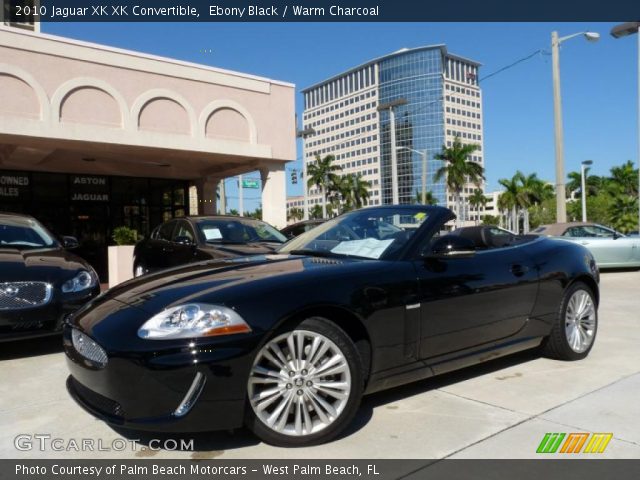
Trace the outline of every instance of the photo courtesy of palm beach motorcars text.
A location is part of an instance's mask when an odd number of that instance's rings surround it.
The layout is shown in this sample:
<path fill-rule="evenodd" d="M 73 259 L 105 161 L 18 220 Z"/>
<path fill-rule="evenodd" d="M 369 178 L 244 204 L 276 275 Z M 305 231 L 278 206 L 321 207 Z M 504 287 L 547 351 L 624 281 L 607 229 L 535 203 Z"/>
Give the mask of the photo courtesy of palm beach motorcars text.
<path fill-rule="evenodd" d="M 640 44 L 638 0 L 521 0 L 425 0 L 0 0 L 0 480 L 295 479 L 633 479 L 640 478 Z"/>

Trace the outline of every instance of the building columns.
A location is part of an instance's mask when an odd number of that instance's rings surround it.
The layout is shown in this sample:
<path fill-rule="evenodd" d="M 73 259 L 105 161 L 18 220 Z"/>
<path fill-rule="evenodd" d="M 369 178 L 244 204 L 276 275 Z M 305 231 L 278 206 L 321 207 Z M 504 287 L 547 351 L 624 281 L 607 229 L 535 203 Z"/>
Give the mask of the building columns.
<path fill-rule="evenodd" d="M 197 190 L 198 204 L 198 215 L 215 215 L 217 208 L 217 188 L 219 179 L 214 177 L 204 177 L 195 181 L 194 182 Z"/>
<path fill-rule="evenodd" d="M 262 182 L 262 220 L 278 228 L 284 228 L 287 222 L 286 199 L 286 180 L 285 165 L 282 163 L 272 164 L 268 164 L 261 168 L 260 171 Z"/>

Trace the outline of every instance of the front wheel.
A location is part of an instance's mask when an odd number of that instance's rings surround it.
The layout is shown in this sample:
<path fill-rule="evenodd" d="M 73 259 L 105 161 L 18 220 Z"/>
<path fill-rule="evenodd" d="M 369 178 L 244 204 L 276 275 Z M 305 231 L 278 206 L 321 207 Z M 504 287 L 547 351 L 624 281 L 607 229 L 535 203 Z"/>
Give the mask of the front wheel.
<path fill-rule="evenodd" d="M 351 421 L 359 406 L 363 390 L 362 363 L 355 345 L 343 330 L 328 320 L 321 318 L 311 318 L 304 321 L 292 330 L 276 335 L 261 348 L 256 357 L 247 384 L 248 404 L 246 425 L 260 438 L 268 443 L 279 446 L 304 446 L 323 443 L 335 438 Z"/>
<path fill-rule="evenodd" d="M 567 288 L 563 297 L 558 317 L 543 345 L 543 353 L 551 357 L 563 360 L 579 360 L 585 358 L 589 353 L 594 344 L 598 325 L 597 305 L 592 291 L 585 283 L 577 282 Z"/>

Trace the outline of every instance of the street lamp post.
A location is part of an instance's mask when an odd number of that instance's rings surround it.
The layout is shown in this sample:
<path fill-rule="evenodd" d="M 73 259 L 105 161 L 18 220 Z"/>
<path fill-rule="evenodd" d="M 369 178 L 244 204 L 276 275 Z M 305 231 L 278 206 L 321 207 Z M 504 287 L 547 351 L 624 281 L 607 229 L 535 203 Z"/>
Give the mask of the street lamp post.
<path fill-rule="evenodd" d="M 239 174 L 238 178 L 238 182 L 239 204 L 239 214 L 242 218 L 244 215 L 244 209 L 243 188 L 243 176 Z"/>
<path fill-rule="evenodd" d="M 395 100 L 381 104 L 377 108 L 378 111 L 389 110 L 390 116 L 390 132 L 391 154 L 391 166 L 392 188 L 392 203 L 395 205 L 399 204 L 398 178 L 397 165 L 397 156 L 396 133 L 395 116 L 394 107 L 408 104 L 407 99 L 401 98 Z"/>
<path fill-rule="evenodd" d="M 639 175 L 638 176 L 638 205 L 639 209 L 638 214 L 638 229 L 640 232 L 640 22 L 627 22 L 618 25 L 613 28 L 610 33 L 615 38 L 619 38 L 635 34 L 637 34 L 638 46 L 638 115 L 638 160 L 637 162 Z"/>
<path fill-rule="evenodd" d="M 302 138 L 302 155 L 303 169 L 302 173 L 303 193 L 303 199 L 304 197 L 303 206 L 303 220 L 309 220 L 308 201 L 308 196 L 307 173 L 307 163 L 305 155 L 304 143 L 307 136 L 315 133 L 315 130 L 311 127 L 309 127 L 298 131 L 296 134 L 298 138 Z"/>
<path fill-rule="evenodd" d="M 582 35 L 590 42 L 594 42 L 598 40 L 600 36 L 597 32 L 582 32 L 559 38 L 558 31 L 553 31 L 551 35 L 552 61 L 554 104 L 555 144 L 556 172 L 556 204 L 557 222 L 562 223 L 566 222 L 566 200 L 564 170 L 563 132 L 562 117 L 562 106 L 560 82 L 560 61 L 559 54 L 560 46 L 563 42 L 575 37 Z"/>
<path fill-rule="evenodd" d="M 397 150 L 405 150 L 417 153 L 421 156 L 422 161 L 421 176 L 421 202 L 423 205 L 426 204 L 426 196 L 427 170 L 427 150 L 425 149 L 421 151 L 417 150 L 404 146 L 399 146 Z"/>
<path fill-rule="evenodd" d="M 581 163 L 581 185 L 582 217 L 582 221 L 585 222 L 587 221 L 586 198 L 586 171 L 589 166 L 593 164 L 593 160 L 586 160 Z"/>

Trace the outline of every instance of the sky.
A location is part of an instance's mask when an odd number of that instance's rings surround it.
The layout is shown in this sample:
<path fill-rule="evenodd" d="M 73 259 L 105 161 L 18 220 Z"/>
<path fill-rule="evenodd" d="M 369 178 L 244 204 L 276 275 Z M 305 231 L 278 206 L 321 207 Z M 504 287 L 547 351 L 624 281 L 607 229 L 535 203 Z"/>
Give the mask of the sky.
<path fill-rule="evenodd" d="M 599 32 L 602 38 L 596 43 L 587 42 L 580 36 L 564 43 L 561 50 L 561 67 L 566 171 L 578 171 L 582 160 L 593 159 L 592 173 L 606 175 L 610 168 L 630 159 L 636 162 L 638 139 L 638 109 L 637 96 L 638 64 L 637 35 L 617 40 L 610 36 L 612 23 L 223 23 L 42 23 L 42 32 L 228 69 L 290 82 L 296 85 L 296 109 L 300 118 L 302 107 L 301 89 L 366 61 L 400 49 L 443 43 L 452 53 L 481 62 L 480 79 L 538 50 L 545 52 L 482 82 L 484 117 L 484 153 L 488 191 L 497 190 L 499 178 L 511 177 L 518 169 L 553 182 L 555 175 L 553 105 L 550 42 L 551 31 L 556 30 L 563 36 L 588 30 Z M 259 191 L 245 190 L 245 209 L 253 209 L 258 205 Z M 228 181 L 229 208 L 237 208 L 237 192 L 234 181 Z M 301 184 L 292 185 L 288 177 L 287 195 L 302 194 Z M 287 165 L 287 169 L 303 169 L 298 144 L 298 160 Z"/>

